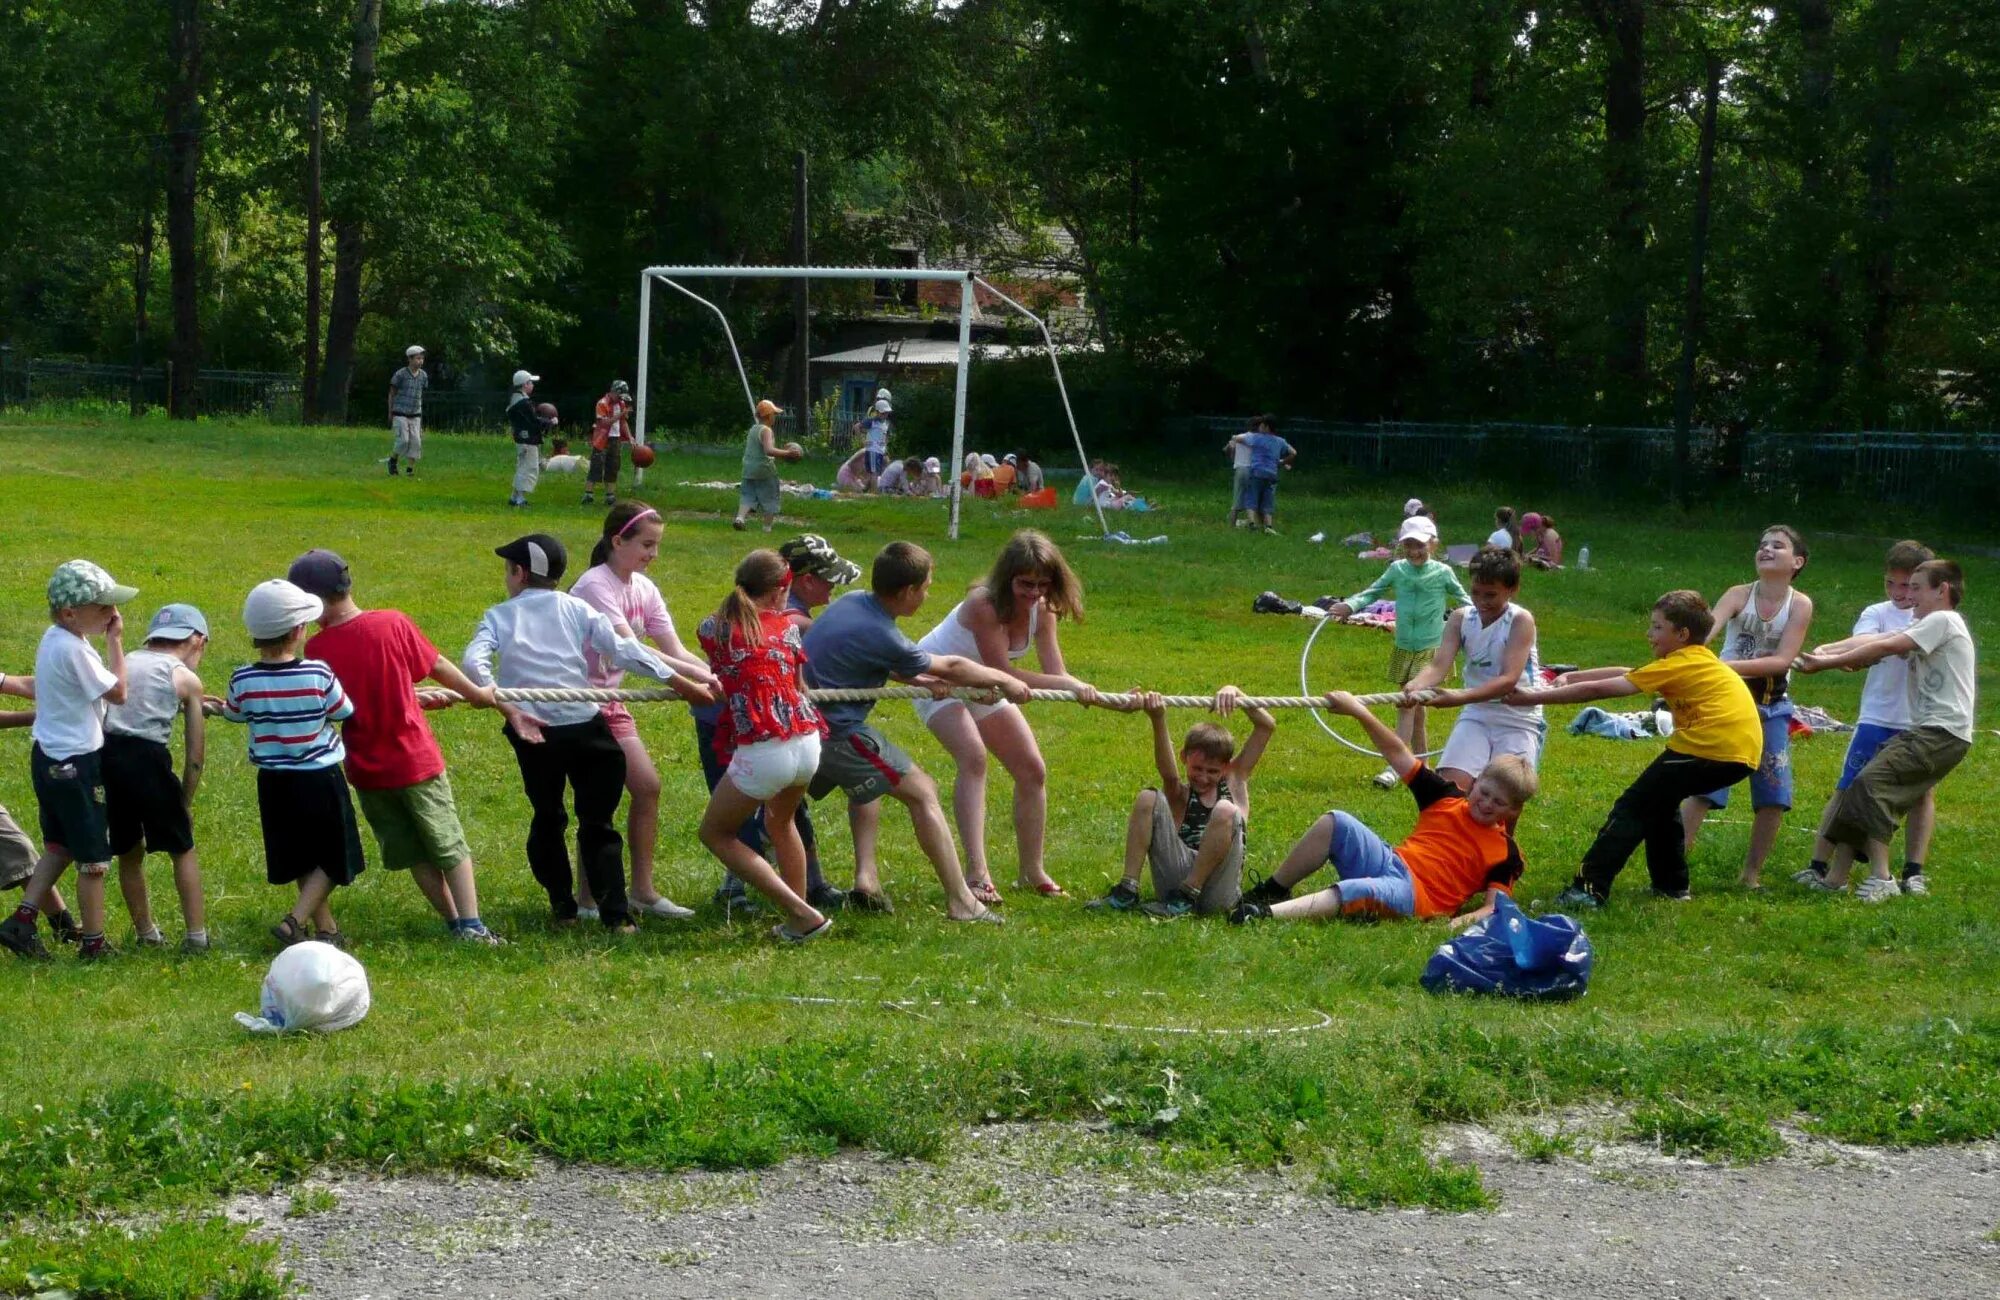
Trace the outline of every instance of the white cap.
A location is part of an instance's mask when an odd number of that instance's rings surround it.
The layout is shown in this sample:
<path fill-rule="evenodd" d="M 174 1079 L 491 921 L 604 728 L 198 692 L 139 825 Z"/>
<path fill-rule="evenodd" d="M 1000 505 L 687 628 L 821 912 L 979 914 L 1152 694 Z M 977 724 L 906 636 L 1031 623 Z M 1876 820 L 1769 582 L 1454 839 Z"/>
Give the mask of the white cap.
<path fill-rule="evenodd" d="M 530 382 L 538 382 L 541 377 L 525 369 L 517 369 L 512 375 L 512 386 L 517 389 Z"/>
<path fill-rule="evenodd" d="M 1018 465 L 1018 459 L 1017 455 L 1013 453 L 1009 453 L 1002 458 L 1003 462 L 1007 464 L 1014 465 Z"/>
<path fill-rule="evenodd" d="M 923 463 L 926 471 L 932 473 L 938 473 L 941 469 L 941 463 L 938 457 L 932 456 L 926 458 Z"/>
<path fill-rule="evenodd" d="M 980 461 L 983 467 L 989 469 L 997 468 L 998 464 L 995 458 L 990 454 L 981 454 Z"/>
<path fill-rule="evenodd" d="M 425 354 L 425 349 L 420 345 L 412 345 L 406 348 L 406 359 L 410 357 Z"/>
<path fill-rule="evenodd" d="M 887 401 L 892 397 L 889 389 L 885 387 L 880 387 L 876 392 L 875 396 L 878 401 Z"/>
<path fill-rule="evenodd" d="M 1425 516 L 1418 515 L 1405 519 L 1396 539 L 1400 543 L 1411 540 L 1418 540 L 1428 543 L 1435 543 L 1438 535 L 1435 523 Z"/>
<path fill-rule="evenodd" d="M 892 413 L 892 407 L 890 401 L 885 397 L 877 400 L 874 405 L 874 409 L 877 413 L 886 415 Z"/>
<path fill-rule="evenodd" d="M 293 629 L 318 618 L 325 608 L 322 601 L 289 581 L 275 578 L 259 584 L 249 594 L 243 610 L 243 620 L 254 639 L 268 639 L 286 635 Z"/>
<path fill-rule="evenodd" d="M 1420 499 L 1410 498 L 1404 503 L 1403 513 L 1406 518 L 1419 515 L 1424 512 L 1424 504 Z"/>

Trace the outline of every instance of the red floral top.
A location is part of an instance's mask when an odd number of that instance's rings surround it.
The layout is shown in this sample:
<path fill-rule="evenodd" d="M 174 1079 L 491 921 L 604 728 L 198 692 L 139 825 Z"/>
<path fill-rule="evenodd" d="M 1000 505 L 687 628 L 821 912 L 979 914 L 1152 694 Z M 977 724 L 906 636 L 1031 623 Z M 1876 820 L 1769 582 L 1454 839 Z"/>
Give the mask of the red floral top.
<path fill-rule="evenodd" d="M 725 698 L 715 731 L 715 746 L 717 757 L 727 763 L 737 746 L 827 732 L 818 710 L 804 695 L 800 673 L 805 660 L 799 628 L 783 611 L 760 611 L 763 644 L 746 647 L 737 629 L 711 615 L 698 626 L 697 638 L 724 690 Z"/>

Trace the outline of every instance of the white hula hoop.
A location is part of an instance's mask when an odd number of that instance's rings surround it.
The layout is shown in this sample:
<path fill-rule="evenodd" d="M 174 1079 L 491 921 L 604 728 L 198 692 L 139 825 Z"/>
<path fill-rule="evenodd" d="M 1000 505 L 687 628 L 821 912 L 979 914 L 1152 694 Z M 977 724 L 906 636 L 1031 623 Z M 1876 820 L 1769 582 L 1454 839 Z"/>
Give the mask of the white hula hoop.
<path fill-rule="evenodd" d="M 1300 692 L 1302 696 L 1313 696 L 1319 694 L 1313 690 L 1308 680 L 1310 653 L 1321 631 L 1336 620 L 1327 618 L 1317 620 L 1305 643 L 1300 660 Z M 1372 757 L 1379 757 L 1374 750 L 1352 742 L 1335 730 L 1317 707 L 1309 707 L 1309 711 L 1322 730 L 1329 736 L 1350 750 Z M 1415 756 L 1421 759 L 1427 759 L 1443 752 L 1441 747 Z"/>

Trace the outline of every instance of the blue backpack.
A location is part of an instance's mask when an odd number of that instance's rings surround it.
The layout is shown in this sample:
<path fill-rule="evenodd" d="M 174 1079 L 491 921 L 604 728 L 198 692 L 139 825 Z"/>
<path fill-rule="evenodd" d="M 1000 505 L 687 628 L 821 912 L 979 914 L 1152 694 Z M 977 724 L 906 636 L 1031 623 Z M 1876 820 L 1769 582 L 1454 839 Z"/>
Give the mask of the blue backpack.
<path fill-rule="evenodd" d="M 1421 982 L 1430 991 L 1496 994 L 1534 1000 L 1568 1000 L 1586 992 L 1595 957 L 1591 943 L 1574 919 L 1560 914 L 1531 919 L 1505 894 L 1497 897 L 1493 913 L 1440 946 L 1427 963 Z"/>

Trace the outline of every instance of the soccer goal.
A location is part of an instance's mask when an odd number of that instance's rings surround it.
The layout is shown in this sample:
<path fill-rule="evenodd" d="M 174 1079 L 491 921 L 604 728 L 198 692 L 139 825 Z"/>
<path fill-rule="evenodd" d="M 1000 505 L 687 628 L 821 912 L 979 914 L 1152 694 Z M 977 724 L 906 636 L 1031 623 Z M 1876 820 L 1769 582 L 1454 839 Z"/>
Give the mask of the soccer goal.
<path fill-rule="evenodd" d="M 743 387 L 749 419 L 754 420 L 756 399 L 726 314 L 713 303 L 679 282 L 691 279 L 751 278 L 786 280 L 894 280 L 957 283 L 960 287 L 959 323 L 952 438 L 952 457 L 949 465 L 950 503 L 949 537 L 956 541 L 959 531 L 968 368 L 972 353 L 971 332 L 976 286 L 1035 324 L 1041 335 L 1082 469 L 1088 475 L 1088 459 L 1075 420 L 1052 336 L 1044 319 L 969 270 L 853 267 L 654 266 L 642 270 L 639 320 L 635 436 L 641 443 L 645 438 L 653 285 L 662 284 L 713 313 L 724 331 Z M 1102 533 L 1108 534 L 1101 503 L 1092 495 Z M 802 427 L 810 412 L 798 412 Z"/>

